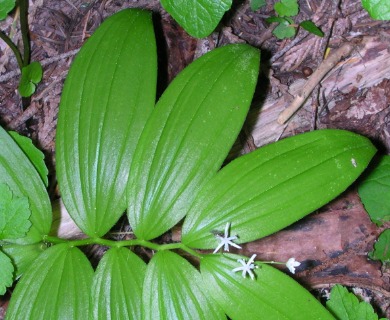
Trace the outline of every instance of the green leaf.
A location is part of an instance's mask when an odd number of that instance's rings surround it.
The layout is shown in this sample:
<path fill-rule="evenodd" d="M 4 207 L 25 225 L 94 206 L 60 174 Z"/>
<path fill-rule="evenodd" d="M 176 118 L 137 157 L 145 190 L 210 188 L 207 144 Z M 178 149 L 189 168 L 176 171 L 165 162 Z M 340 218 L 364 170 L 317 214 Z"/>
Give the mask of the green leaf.
<path fill-rule="evenodd" d="M 48 187 L 48 170 L 45 164 L 44 159 L 44 154 L 37 148 L 33 145 L 32 140 L 13 131 L 8 132 L 18 145 L 23 151 L 32 163 L 38 172 L 42 179 L 46 187 Z"/>
<path fill-rule="evenodd" d="M 222 18 L 225 12 L 231 8 L 232 0 L 221 0 L 217 1 L 209 0 L 161 0 L 161 3 L 165 10 L 193 37 L 202 38 L 211 34 Z"/>
<path fill-rule="evenodd" d="M 289 22 L 286 19 L 285 21 L 279 24 L 272 32 L 278 39 L 282 39 L 294 37 L 296 33 L 296 31 L 295 27 L 291 26 Z"/>
<path fill-rule="evenodd" d="M 304 29 L 311 33 L 320 37 L 323 37 L 324 35 L 324 34 L 312 21 L 308 20 L 301 22 L 299 25 Z"/>
<path fill-rule="evenodd" d="M 370 216 L 371 220 L 378 225 L 381 225 L 385 222 L 390 220 L 390 156 L 383 156 L 373 170 L 359 185 L 358 192 L 364 206 Z"/>
<path fill-rule="evenodd" d="M 15 268 L 15 280 L 19 278 L 30 266 L 34 261 L 47 247 L 42 243 L 36 243 L 34 244 L 25 245 L 11 244 L 6 244 L 2 246 L 2 250 L 10 257 Z"/>
<path fill-rule="evenodd" d="M 321 304 L 307 291 L 291 278 L 278 270 L 265 264 L 259 264 L 259 268 L 254 270 L 256 276 L 254 280 L 250 279 L 249 277 L 243 278 L 240 272 L 232 272 L 233 269 L 241 266 L 236 259 L 248 258 L 230 254 L 226 255 L 214 254 L 216 255 L 206 255 L 201 260 L 200 269 L 207 292 L 222 308 L 230 318 L 235 320 L 260 319 L 265 319 L 269 320 L 278 319 L 291 319 L 308 320 L 319 319 L 324 320 L 333 318 Z"/>
<path fill-rule="evenodd" d="M 382 232 L 374 246 L 374 250 L 368 254 L 371 259 L 377 260 L 381 260 L 383 264 L 384 263 L 389 263 L 390 261 L 390 229 L 388 229 L 383 232 Z"/>
<path fill-rule="evenodd" d="M 294 136 L 266 146 L 233 161 L 226 166 L 211 180 L 199 192 L 184 222 L 182 233 L 182 242 L 189 246 L 199 248 L 215 248 L 219 244 L 212 231 L 223 231 L 227 222 L 231 224 L 231 234 L 237 234 L 240 238 L 235 242 L 242 243 L 252 241 L 266 236 L 284 228 L 327 203 L 346 189 L 361 173 L 366 167 L 376 150 L 368 139 L 353 133 L 341 130 L 319 130 Z"/>
<path fill-rule="evenodd" d="M 125 192 L 134 150 L 144 125 L 152 110 L 155 102 L 157 69 L 156 47 L 151 16 L 147 11 L 126 9 L 108 18 L 86 42 L 75 59 L 65 83 L 60 106 L 56 140 L 57 174 L 63 201 L 70 215 L 82 231 L 92 237 L 104 235 L 115 223 L 125 210 L 127 205 Z"/>
<path fill-rule="evenodd" d="M 7 185 L 2 183 L 0 186 L 0 239 L 14 239 L 23 238 L 29 230 L 31 226 L 31 222 L 29 220 L 31 213 L 29 206 L 28 199 L 25 197 L 21 198 L 17 198 L 13 196 L 12 192 Z"/>
<path fill-rule="evenodd" d="M 91 302 L 91 314 L 93 319 L 141 319 L 142 297 L 142 292 L 143 282 L 146 271 L 146 264 L 136 255 L 126 248 L 112 248 L 105 253 L 98 266 L 93 280 Z"/>
<path fill-rule="evenodd" d="M 248 110 L 254 92 L 259 66 L 259 51 L 247 45 L 229 45 L 210 52 L 197 60 L 185 69 L 169 86 L 161 98 L 148 121 L 142 134 L 134 156 L 128 194 L 129 201 L 128 216 L 134 232 L 140 239 L 152 239 L 166 232 L 183 218 L 194 197 L 196 190 L 216 174 L 225 159 L 241 128 Z"/>
<path fill-rule="evenodd" d="M 370 15 L 373 19 L 382 20 L 390 20 L 390 2 L 387 0 L 362 0 L 362 2 L 363 8 L 367 10 Z"/>
<path fill-rule="evenodd" d="M 17 242 L 32 243 L 41 241 L 43 235 L 48 234 L 51 223 L 51 204 L 45 187 L 41 178 L 31 162 L 8 133 L 3 130 L 0 126 L 0 183 L 7 184 L 16 198 L 23 198 L 27 196 L 31 212 L 30 220 L 32 225 L 26 237 Z"/>
<path fill-rule="evenodd" d="M 31 62 L 30 64 L 22 68 L 22 72 L 18 90 L 19 90 L 20 95 L 23 97 L 29 97 L 35 92 L 37 84 L 41 81 L 43 73 L 42 65 L 38 62 Z"/>
<path fill-rule="evenodd" d="M 82 252 L 76 247 L 71 247 L 66 244 L 60 244 L 49 248 L 40 255 L 21 278 L 14 291 L 7 312 L 7 320 L 16 319 L 89 319 L 89 303 L 90 289 L 92 284 L 93 270 L 88 260 Z"/>
<path fill-rule="evenodd" d="M 13 276 L 14 268 L 10 258 L 4 253 L 0 250 L 0 271 L 1 269 L 0 276 L 0 295 L 4 295 L 6 291 L 6 288 L 11 286 L 13 282 Z"/>
<path fill-rule="evenodd" d="M 288 17 L 295 16 L 298 14 L 299 10 L 299 6 L 297 0 L 282 0 L 279 2 L 275 3 L 274 8 L 274 9 L 277 13 L 280 16 L 284 16 Z"/>
<path fill-rule="evenodd" d="M 147 268 L 143 292 L 143 311 L 145 320 L 166 319 L 193 319 L 202 320 L 211 319 L 215 320 L 220 319 L 226 319 L 223 312 L 213 300 L 206 296 L 204 292 L 207 285 L 203 283 L 199 272 L 186 260 L 175 253 L 168 251 L 159 251 L 154 255 Z"/>
<path fill-rule="evenodd" d="M 332 288 L 330 296 L 330 300 L 327 301 L 326 305 L 329 311 L 331 311 L 337 320 L 378 320 L 378 317 L 375 313 L 372 307 L 369 303 L 363 301 L 359 302 L 358 298 L 353 294 L 348 292 L 346 288 L 340 285 L 336 285 Z"/>
<path fill-rule="evenodd" d="M 251 0 L 250 2 L 250 6 L 252 11 L 256 11 L 261 8 L 261 7 L 266 5 L 266 1 L 264 0 Z"/>
<path fill-rule="evenodd" d="M 284 17 L 271 16 L 271 17 L 266 18 L 266 22 L 269 23 L 275 23 L 273 22 L 280 23 L 287 23 L 285 22 L 289 23 L 288 22 Z"/>
<path fill-rule="evenodd" d="M 9 12 L 10 12 L 14 9 L 16 0 L 0 0 L 0 20 L 2 20 L 6 18 Z"/>

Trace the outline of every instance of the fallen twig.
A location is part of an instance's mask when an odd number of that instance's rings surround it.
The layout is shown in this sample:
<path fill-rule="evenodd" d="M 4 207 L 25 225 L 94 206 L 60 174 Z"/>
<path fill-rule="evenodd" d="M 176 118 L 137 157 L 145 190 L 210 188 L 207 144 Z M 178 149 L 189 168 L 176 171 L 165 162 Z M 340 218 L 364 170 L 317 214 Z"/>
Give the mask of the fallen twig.
<path fill-rule="evenodd" d="M 348 42 L 343 45 L 332 53 L 326 58 L 314 72 L 298 94 L 294 99 L 289 107 L 284 110 L 279 116 L 277 120 L 279 124 L 283 124 L 300 108 L 317 85 L 334 66 L 343 58 L 349 55 L 355 47 L 355 45 Z"/>
<path fill-rule="evenodd" d="M 54 57 L 48 58 L 41 61 L 40 62 L 43 67 L 52 63 L 75 55 L 79 50 L 80 49 L 74 49 L 76 50 L 69 51 Z M 20 69 L 15 69 L 1 76 L 0 77 L 0 82 L 4 82 L 20 74 Z"/>

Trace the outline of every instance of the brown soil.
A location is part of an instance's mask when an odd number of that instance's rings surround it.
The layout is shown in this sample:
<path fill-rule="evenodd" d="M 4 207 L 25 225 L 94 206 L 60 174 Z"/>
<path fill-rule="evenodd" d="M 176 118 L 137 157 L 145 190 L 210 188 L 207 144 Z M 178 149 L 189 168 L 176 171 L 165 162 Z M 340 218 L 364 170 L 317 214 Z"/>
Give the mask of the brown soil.
<path fill-rule="evenodd" d="M 16 91 L 18 83 L 17 65 L 11 51 L 0 40 L 0 124 L 7 129 L 16 130 L 30 137 L 45 152 L 52 175 L 51 189 L 55 198 L 56 182 L 54 171 L 55 128 L 62 85 L 72 59 L 82 44 L 106 17 L 124 8 L 142 7 L 153 11 L 160 52 L 160 93 L 175 75 L 195 58 L 213 48 L 228 43 L 245 42 L 262 49 L 262 72 L 258 89 L 247 122 L 232 152 L 231 158 L 263 145 L 300 132 L 323 128 L 341 128 L 360 133 L 372 139 L 382 153 L 390 153 L 390 22 L 373 21 L 362 8 L 360 0 L 300 1 L 300 11 L 296 21 L 313 20 L 324 32 L 326 37 L 320 38 L 301 30 L 293 40 L 278 40 L 271 32 L 273 26 L 266 25 L 265 18 L 272 14 L 274 0 L 267 0 L 267 6 L 256 12 L 252 12 L 247 1 L 235 1 L 233 9 L 226 15 L 215 33 L 204 39 L 198 40 L 190 37 L 173 21 L 156 0 L 110 0 L 92 1 L 70 0 L 31 0 L 30 5 L 30 23 L 32 46 L 32 60 L 39 61 L 44 65 L 44 79 L 30 100 L 22 100 Z M 348 286 L 373 304 L 380 314 L 390 316 L 390 271 L 377 262 L 369 260 L 367 256 L 379 234 L 390 224 L 377 228 L 369 219 L 357 195 L 356 188 L 353 187 L 335 201 L 284 231 L 245 246 L 248 254 L 257 253 L 261 259 L 283 261 L 292 256 L 303 263 L 294 277 L 305 286 L 320 295 L 326 295 L 331 285 L 338 283 Z M 278 116 L 304 88 L 310 74 L 319 68 L 328 52 L 332 53 L 345 44 L 351 45 L 351 52 L 339 58 L 321 82 L 318 78 L 318 84 L 303 106 L 286 125 L 277 123 Z M 0 24 L 0 28 L 19 42 L 18 12 L 14 12 Z M 7 296 L 0 301 L 0 320 L 7 304 Z"/>

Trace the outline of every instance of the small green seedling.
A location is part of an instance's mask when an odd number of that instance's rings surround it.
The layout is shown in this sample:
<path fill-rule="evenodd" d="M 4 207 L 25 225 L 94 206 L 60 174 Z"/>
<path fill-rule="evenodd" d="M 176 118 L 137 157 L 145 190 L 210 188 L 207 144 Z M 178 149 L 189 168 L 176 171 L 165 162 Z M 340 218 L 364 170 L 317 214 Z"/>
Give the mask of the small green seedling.
<path fill-rule="evenodd" d="M 56 169 L 62 199 L 71 217 L 87 237 L 82 239 L 62 239 L 50 233 L 52 221 L 51 207 L 40 156 L 29 159 L 30 152 L 18 146 L 17 140 L 0 128 L 0 179 L 2 206 L 0 211 L 3 230 L 8 231 L 10 223 L 18 222 L 12 229 L 19 236 L 6 234 L 1 237 L 0 268 L 5 271 L 0 278 L 2 290 L 10 284 L 12 271 L 19 280 L 13 292 L 6 319 L 235 319 L 334 319 L 324 306 L 289 276 L 270 265 L 276 263 L 258 260 L 256 253 L 247 257 L 239 254 L 243 244 L 279 231 L 322 206 L 342 192 L 363 172 L 376 150 L 367 138 L 342 130 L 320 130 L 281 140 L 239 158 L 221 168 L 246 118 L 258 78 L 260 55 L 258 50 L 247 45 L 235 44 L 213 50 L 192 63 L 173 80 L 156 104 L 157 59 L 155 37 L 150 13 L 139 10 L 124 10 L 107 19 L 86 42 L 72 64 L 62 92 L 56 139 Z M 125 211 L 135 237 L 120 241 L 110 239 L 110 231 Z M 79 246 L 98 244 L 108 248 L 95 270 Z M 160 237 L 181 222 L 182 228 L 180 242 L 161 243 Z M 281 263 L 285 271 L 295 272 L 301 264 L 293 257 Z M 144 261 L 133 251 L 134 246 L 149 250 L 151 258 Z M 233 247 L 238 254 L 228 253 Z M 19 211 L 18 219 L 10 219 Z"/>
<path fill-rule="evenodd" d="M 267 18 L 267 22 L 272 23 L 278 23 L 272 33 L 279 39 L 291 38 L 295 36 L 297 31 L 297 27 L 301 27 L 307 31 L 316 35 L 320 37 L 324 37 L 324 33 L 310 20 L 303 21 L 297 25 L 296 25 L 291 17 L 293 17 L 297 15 L 299 11 L 299 5 L 297 0 L 282 0 L 279 2 L 275 2 L 274 9 L 278 16 Z"/>
<path fill-rule="evenodd" d="M 41 64 L 38 62 L 33 62 L 22 68 L 20 82 L 18 90 L 22 97 L 29 97 L 35 92 L 37 84 L 42 80 L 43 72 Z"/>
<path fill-rule="evenodd" d="M 191 35 L 198 38 L 206 37 L 212 33 L 224 15 L 232 6 L 232 0 L 194 0 L 188 1 L 166 0 L 161 0 L 161 3 L 165 10 Z M 273 30 L 273 34 L 280 39 L 295 37 L 298 26 L 311 33 L 320 37 L 325 35 L 312 21 L 308 20 L 296 24 L 292 18 L 298 14 L 299 10 L 298 0 L 282 0 L 275 3 L 274 9 L 278 16 L 267 18 L 268 23 L 274 22 L 278 23 L 277 27 Z M 382 20 L 390 20 L 390 2 L 387 0 L 362 0 L 362 5 L 368 12 L 373 19 Z M 252 11 L 256 11 L 266 4 L 266 0 L 250 0 L 250 6 Z M 7 2 L 15 2 L 12 0 L 1 0 Z"/>
<path fill-rule="evenodd" d="M 36 91 L 36 86 L 42 79 L 42 75 L 43 71 L 40 62 L 30 62 L 30 43 L 28 33 L 28 21 L 27 16 L 28 0 L 19 0 L 18 3 L 20 11 L 20 21 L 23 44 L 23 56 L 17 45 L 13 42 L 11 38 L 2 31 L 0 31 L 0 38 L 8 45 L 15 55 L 21 73 L 21 77 L 18 90 L 22 97 L 29 97 Z M 0 0 L 0 20 L 4 20 L 11 11 L 15 9 L 16 4 L 15 0 Z"/>

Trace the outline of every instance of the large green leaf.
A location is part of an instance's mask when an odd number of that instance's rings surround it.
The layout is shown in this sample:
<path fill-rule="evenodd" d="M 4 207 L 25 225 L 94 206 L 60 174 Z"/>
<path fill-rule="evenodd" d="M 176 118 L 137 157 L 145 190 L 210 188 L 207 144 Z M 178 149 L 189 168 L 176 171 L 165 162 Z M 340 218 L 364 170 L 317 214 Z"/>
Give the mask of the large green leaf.
<path fill-rule="evenodd" d="M 9 12 L 13 10 L 15 6 L 15 0 L 0 0 L 0 20 L 2 20 L 6 18 Z"/>
<path fill-rule="evenodd" d="M 63 201 L 69 213 L 81 229 L 91 237 L 104 235 L 113 225 L 126 208 L 125 191 L 133 152 L 145 123 L 154 106 L 155 98 L 157 65 L 155 40 L 150 12 L 126 9 L 108 18 L 97 30 L 82 48 L 72 65 L 65 83 L 60 106 L 56 140 L 57 174 Z"/>
<path fill-rule="evenodd" d="M 218 305 L 211 299 L 204 294 L 205 286 L 198 271 L 186 260 L 175 253 L 168 251 L 160 251 L 154 255 L 147 268 L 143 291 L 143 306 L 144 320 L 167 319 L 176 319 L 180 320 L 184 319 L 205 320 L 211 319 L 215 320 L 220 319 L 226 319 L 225 315 Z"/>
<path fill-rule="evenodd" d="M 219 1 L 211 0 L 160 0 L 163 6 L 172 16 L 188 33 L 194 37 L 201 38 L 210 35 L 222 18 L 225 12 L 229 10 L 232 4 L 232 0 L 217 0 Z"/>
<path fill-rule="evenodd" d="M 46 187 L 48 187 L 48 168 L 47 168 L 44 160 L 44 156 L 43 152 L 38 149 L 32 142 L 32 140 L 13 131 L 8 132 L 18 145 L 23 151 L 34 166 L 37 171 L 41 177 Z"/>
<path fill-rule="evenodd" d="M 271 320 L 276 319 L 280 320 L 284 319 L 295 320 L 324 320 L 333 318 L 319 302 L 307 291 L 291 278 L 278 270 L 265 264 L 260 264 L 258 268 L 254 270 L 255 276 L 253 280 L 249 277 L 244 278 L 240 273 L 236 273 L 231 270 L 241 266 L 237 259 L 247 258 L 235 255 L 219 255 L 207 255 L 202 258 L 200 267 L 203 280 L 207 284 L 206 288 L 209 294 L 222 308 L 232 320 L 263 319 Z"/>
<path fill-rule="evenodd" d="M 89 319 L 89 300 L 90 288 L 92 284 L 93 270 L 88 260 L 82 252 L 76 247 L 71 247 L 66 244 L 60 244 L 52 247 L 43 252 L 21 278 L 14 291 L 7 312 L 7 320 L 13 319 L 17 320 L 24 319 L 36 320 L 47 319 Z"/>
<path fill-rule="evenodd" d="M 93 319 L 141 319 L 142 297 L 142 288 L 146 270 L 146 264 L 136 255 L 126 248 L 112 248 L 105 253 L 98 266 L 93 281 L 90 307 L 92 308 L 91 314 Z"/>
<path fill-rule="evenodd" d="M 198 188 L 216 174 L 238 134 L 246 115 L 253 95 L 259 68 L 259 51 L 247 45 L 229 45 L 210 52 L 191 64 L 171 83 L 157 104 L 143 131 L 135 153 L 129 181 L 129 202 L 128 215 L 135 234 L 141 239 L 152 239 L 162 234 L 182 219 Z"/>
<path fill-rule="evenodd" d="M 363 6 L 367 11 L 373 19 L 382 20 L 390 20 L 390 4 L 389 0 L 362 0 L 362 4 Z"/>
<path fill-rule="evenodd" d="M 372 221 L 378 225 L 381 225 L 385 222 L 390 220 L 390 156 L 382 156 L 377 165 L 368 176 L 367 175 L 359 185 L 358 192 L 364 206 Z"/>
<path fill-rule="evenodd" d="M 34 166 L 9 134 L 0 127 L 0 182 L 9 186 L 15 198 L 28 198 L 31 212 L 30 220 L 32 225 L 26 237 L 18 240 L 19 243 L 30 243 L 39 242 L 45 234 L 49 232 L 51 224 L 51 207 L 48 195 L 42 180 Z"/>
<path fill-rule="evenodd" d="M 375 153 L 375 148 L 367 138 L 343 130 L 321 130 L 299 135 L 268 145 L 235 160 L 222 169 L 199 193 L 184 222 L 182 241 L 189 246 L 200 248 L 213 248 L 219 244 L 212 230 L 223 231 L 227 222 L 231 224 L 231 233 L 239 235 L 238 243 L 249 242 L 273 233 L 289 225 L 325 204 L 342 192 L 359 176 Z"/>

